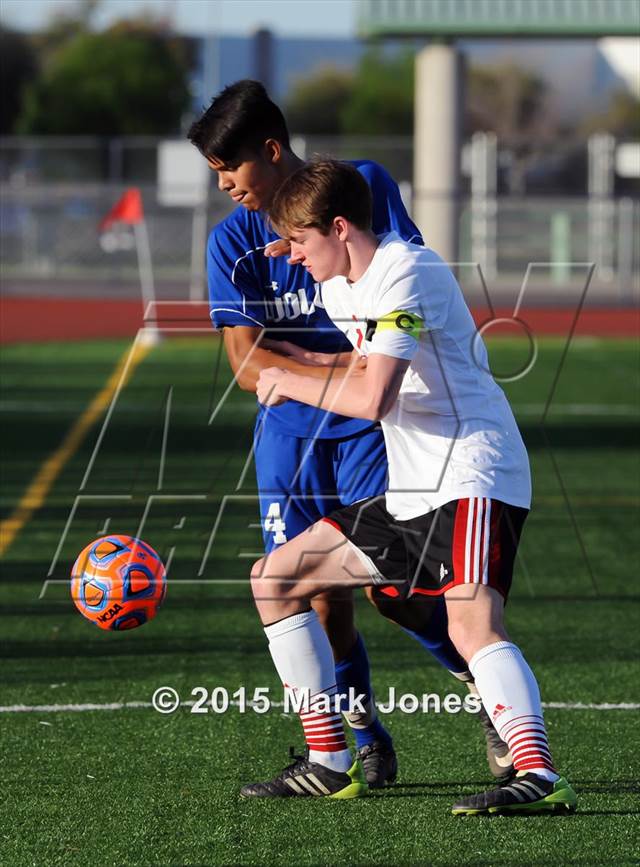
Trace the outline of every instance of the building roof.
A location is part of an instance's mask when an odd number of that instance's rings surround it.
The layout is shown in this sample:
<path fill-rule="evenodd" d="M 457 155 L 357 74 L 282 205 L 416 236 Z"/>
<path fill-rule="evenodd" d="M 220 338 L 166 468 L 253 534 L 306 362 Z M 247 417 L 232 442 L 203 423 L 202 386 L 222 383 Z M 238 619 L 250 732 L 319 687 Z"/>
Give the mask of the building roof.
<path fill-rule="evenodd" d="M 366 37 L 411 36 L 427 36 L 447 38 L 504 36 L 530 38 L 535 37 L 564 37 L 637 36 L 640 31 L 638 0 L 361 0 L 357 5 L 359 34 Z"/>

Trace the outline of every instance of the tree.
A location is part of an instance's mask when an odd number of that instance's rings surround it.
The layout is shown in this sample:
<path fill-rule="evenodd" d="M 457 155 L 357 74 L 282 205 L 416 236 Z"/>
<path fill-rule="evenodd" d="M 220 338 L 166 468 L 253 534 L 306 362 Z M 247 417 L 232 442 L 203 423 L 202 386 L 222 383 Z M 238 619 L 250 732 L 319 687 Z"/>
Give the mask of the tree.
<path fill-rule="evenodd" d="M 552 126 L 546 104 L 547 86 L 541 78 L 512 63 L 497 66 L 471 67 L 467 80 L 467 126 L 469 132 L 493 130 L 507 145 L 517 147 L 530 140 L 547 134 Z"/>
<path fill-rule="evenodd" d="M 20 132 L 35 134 L 79 134 L 111 136 L 133 134 L 164 134 L 176 131 L 189 100 L 186 68 L 162 35 L 142 27 L 119 32 L 117 27 L 103 33 L 81 32 L 58 50 L 40 79 L 27 90 L 24 108 L 19 123 Z"/>
<path fill-rule="evenodd" d="M 502 65 L 471 68 L 467 77 L 465 132 L 469 135 L 477 131 L 492 131 L 496 133 L 501 146 L 510 149 L 513 160 L 510 175 L 510 187 L 512 192 L 524 193 L 525 176 L 527 171 L 539 155 L 539 151 L 557 135 L 558 125 L 547 104 L 547 86 L 541 78 L 512 63 Z"/>
<path fill-rule="evenodd" d="M 341 115 L 353 92 L 353 75 L 333 67 L 324 67 L 309 77 L 299 80 L 295 86 L 286 106 L 286 117 L 291 130 L 298 133 L 324 135 L 339 135 L 342 130 Z"/>
<path fill-rule="evenodd" d="M 52 4 L 52 10 L 45 27 L 32 37 L 32 42 L 38 56 L 41 68 L 46 70 L 61 48 L 79 35 L 90 32 L 94 18 L 102 4 L 102 0 L 77 0 L 74 6 L 59 7 Z"/>
<path fill-rule="evenodd" d="M 348 73 L 332 67 L 325 67 L 298 82 L 287 105 L 287 118 L 292 129 L 303 134 L 334 135 L 346 134 L 361 135 L 411 134 L 413 129 L 413 55 L 409 53 L 387 59 L 379 49 L 372 49 L 364 55 L 354 73 Z"/>
<path fill-rule="evenodd" d="M 623 90 L 614 91 L 606 111 L 588 116 L 581 127 L 581 131 L 585 136 L 595 132 L 608 132 L 619 138 L 625 138 L 636 139 L 640 138 L 640 101 L 630 92 Z"/>
<path fill-rule="evenodd" d="M 21 110 L 23 93 L 26 85 L 35 78 L 37 71 L 37 64 L 35 55 L 27 39 L 20 34 L 0 26 L 0 75 L 2 82 L 0 102 L 0 134 L 7 134 L 11 133 Z"/>
<path fill-rule="evenodd" d="M 389 59 L 385 58 L 380 49 L 371 49 L 362 58 L 356 73 L 351 96 L 341 113 L 343 132 L 350 134 L 375 135 L 410 135 L 413 131 L 414 70 L 414 53 L 410 51 Z"/>

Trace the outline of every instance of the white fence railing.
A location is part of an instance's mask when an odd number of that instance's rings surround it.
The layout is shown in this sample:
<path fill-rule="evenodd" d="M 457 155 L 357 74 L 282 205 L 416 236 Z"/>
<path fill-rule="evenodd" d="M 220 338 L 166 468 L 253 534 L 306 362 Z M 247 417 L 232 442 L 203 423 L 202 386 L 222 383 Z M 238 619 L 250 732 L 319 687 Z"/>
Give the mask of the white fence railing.
<path fill-rule="evenodd" d="M 204 297 L 203 270 L 205 226 L 212 226 L 230 212 L 232 203 L 211 184 L 205 208 L 196 213 L 192 207 L 165 207 L 158 201 L 157 172 L 158 138 L 141 138 L 106 141 L 89 138 L 19 138 L 0 138 L 0 237 L 3 283 L 18 292 L 22 281 L 74 281 L 75 291 L 92 292 L 91 281 L 108 282 L 114 286 L 136 284 L 137 264 L 131 250 L 106 254 L 99 244 L 98 224 L 127 186 L 137 185 L 142 192 L 156 283 L 171 282 L 192 297 Z M 460 205 L 460 261 L 478 261 L 489 281 L 517 281 L 531 261 L 549 263 L 538 271 L 548 285 L 560 290 L 581 271 L 571 263 L 593 261 L 596 265 L 595 280 L 612 300 L 628 302 L 637 298 L 640 266 L 640 201 L 626 196 L 600 195 L 568 196 L 528 195 L 524 197 L 497 195 L 495 184 L 481 185 L 484 175 L 481 171 L 473 184 L 465 180 Z M 413 147 L 411 137 L 349 138 L 295 137 L 294 148 L 304 158 L 320 153 L 344 159 L 368 157 L 383 164 L 400 183 L 406 204 L 411 210 Z M 428 227 L 421 227 L 428 244 Z"/>

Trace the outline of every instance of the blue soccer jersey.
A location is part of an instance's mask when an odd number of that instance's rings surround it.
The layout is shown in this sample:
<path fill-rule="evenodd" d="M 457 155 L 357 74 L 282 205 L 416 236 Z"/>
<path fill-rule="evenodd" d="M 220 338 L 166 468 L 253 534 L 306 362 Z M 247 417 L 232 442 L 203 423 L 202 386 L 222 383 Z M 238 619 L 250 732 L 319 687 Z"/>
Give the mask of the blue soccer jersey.
<path fill-rule="evenodd" d="M 352 351 L 351 345 L 330 320 L 322 304 L 321 287 L 302 266 L 287 264 L 286 257 L 268 258 L 263 255 L 264 247 L 279 238 L 269 227 L 264 213 L 251 211 L 240 206 L 210 232 L 207 254 L 207 268 L 212 321 L 217 328 L 229 326 L 253 326 L 269 329 L 270 339 L 288 340 L 309 350 L 333 353 Z M 338 438 L 350 436 L 371 426 L 370 421 L 345 417 L 292 401 L 288 401 L 280 406 L 260 409 L 261 416 L 268 412 L 268 426 L 285 435 L 307 438 Z M 402 202 L 397 184 L 381 166 L 369 161 L 352 162 L 370 184 L 373 196 L 373 230 L 377 235 L 395 231 L 404 239 L 422 243 L 419 231 L 410 219 Z"/>

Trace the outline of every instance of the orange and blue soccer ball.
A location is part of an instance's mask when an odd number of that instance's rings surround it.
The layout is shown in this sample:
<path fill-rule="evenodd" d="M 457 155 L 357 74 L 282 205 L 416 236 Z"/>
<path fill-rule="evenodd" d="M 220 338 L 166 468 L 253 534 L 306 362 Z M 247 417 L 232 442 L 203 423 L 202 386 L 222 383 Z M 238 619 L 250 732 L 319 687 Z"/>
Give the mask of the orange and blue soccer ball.
<path fill-rule="evenodd" d="M 158 554 L 146 543 L 133 537 L 122 535 L 110 535 L 95 540 L 85 547 L 76 560 L 71 573 L 71 593 L 74 603 L 82 615 L 102 629 L 119 631 L 138 627 L 155 617 L 166 593 L 166 575 L 164 566 Z"/>

